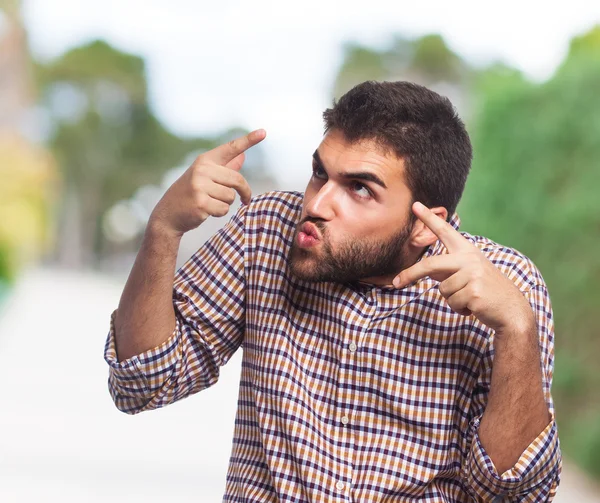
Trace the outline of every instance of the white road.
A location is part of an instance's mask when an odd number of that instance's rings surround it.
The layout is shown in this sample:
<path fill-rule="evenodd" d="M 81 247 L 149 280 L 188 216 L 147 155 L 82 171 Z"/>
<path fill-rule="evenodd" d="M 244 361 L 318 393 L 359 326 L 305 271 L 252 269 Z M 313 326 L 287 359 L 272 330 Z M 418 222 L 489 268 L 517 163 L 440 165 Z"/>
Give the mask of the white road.
<path fill-rule="evenodd" d="M 7 302 L 0 307 L 0 381 L 3 385 L 0 420 L 0 502 L 14 503 L 59 501 L 68 502 L 212 502 L 221 501 L 231 445 L 241 354 L 237 354 L 222 371 L 221 381 L 213 388 L 160 410 L 129 416 L 117 411 L 108 394 L 106 383 L 107 369 L 102 356 L 110 313 L 117 306 L 123 283 L 96 275 L 35 269 L 23 276 Z M 567 465 L 556 503 L 600 503 L 600 492 Z"/>

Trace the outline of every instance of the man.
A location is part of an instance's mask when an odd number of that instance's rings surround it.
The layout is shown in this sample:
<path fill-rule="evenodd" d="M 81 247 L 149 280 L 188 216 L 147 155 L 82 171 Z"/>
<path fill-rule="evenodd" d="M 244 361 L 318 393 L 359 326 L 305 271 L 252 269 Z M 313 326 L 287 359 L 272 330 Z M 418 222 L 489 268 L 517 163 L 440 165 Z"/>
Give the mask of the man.
<path fill-rule="evenodd" d="M 352 89 L 324 113 L 325 136 L 312 157 L 313 173 L 304 193 L 274 191 L 251 200 L 249 187 L 239 172 L 246 150 L 266 137 L 262 129 L 199 156 L 156 206 L 117 310 L 113 313 L 105 357 L 110 366 L 109 388 L 118 408 L 132 414 L 163 406 L 216 383 L 220 369 L 243 344 L 243 358 L 236 426 L 224 501 L 238 502 L 384 502 L 551 501 L 558 485 L 561 460 L 550 389 L 553 366 L 553 326 L 551 305 L 542 276 L 531 261 L 518 252 L 481 237 L 458 232 L 459 220 L 455 212 L 470 168 L 472 153 L 469 136 L 449 101 L 424 87 L 404 82 L 366 82 Z M 209 217 L 225 215 L 238 192 L 244 204 L 230 222 L 202 247 L 173 277 L 180 236 Z"/>

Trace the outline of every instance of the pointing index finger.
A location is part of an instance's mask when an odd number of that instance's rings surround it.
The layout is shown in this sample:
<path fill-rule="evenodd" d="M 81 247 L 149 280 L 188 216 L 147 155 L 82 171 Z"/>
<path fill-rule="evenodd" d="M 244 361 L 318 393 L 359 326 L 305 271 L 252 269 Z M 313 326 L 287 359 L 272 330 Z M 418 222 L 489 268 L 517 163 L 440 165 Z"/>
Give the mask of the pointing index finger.
<path fill-rule="evenodd" d="M 258 129 L 248 134 L 230 141 L 211 150 L 204 154 L 204 157 L 220 165 L 225 165 L 239 155 L 260 142 L 266 137 L 266 131 L 263 129 Z"/>
<path fill-rule="evenodd" d="M 457 252 L 462 250 L 471 249 L 472 244 L 467 240 L 447 222 L 438 216 L 420 202 L 415 202 L 412 207 L 414 213 L 442 242 L 446 247 L 449 252 Z"/>

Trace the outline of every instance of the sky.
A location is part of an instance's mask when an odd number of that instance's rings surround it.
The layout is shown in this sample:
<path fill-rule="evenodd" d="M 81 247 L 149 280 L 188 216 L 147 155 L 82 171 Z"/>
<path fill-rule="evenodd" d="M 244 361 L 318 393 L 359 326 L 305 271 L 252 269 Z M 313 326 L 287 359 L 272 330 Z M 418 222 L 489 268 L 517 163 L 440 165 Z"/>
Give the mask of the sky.
<path fill-rule="evenodd" d="M 524 71 L 529 77 L 540 81 L 549 77 L 565 55 L 570 38 L 600 23 L 600 2 L 596 0 L 573 0 L 554 4 L 540 0 L 506 0 L 502 3 L 460 0 L 400 1 L 381 0 L 357 1 L 308 0 L 293 2 L 261 0 L 208 2 L 200 0 L 108 0 L 84 3 L 79 0 L 24 0 L 24 15 L 34 56 L 42 60 L 52 59 L 69 48 L 93 39 L 102 38 L 121 49 L 139 54 L 146 59 L 152 109 L 171 131 L 184 135 L 211 134 L 235 126 L 267 129 L 267 137 L 263 147 L 269 167 L 284 189 L 303 189 L 310 174 L 310 157 L 322 138 L 322 111 L 331 105 L 331 89 L 343 55 L 343 44 L 351 40 L 382 48 L 396 33 L 410 37 L 440 32 L 452 49 L 476 65 L 499 59 Z"/>

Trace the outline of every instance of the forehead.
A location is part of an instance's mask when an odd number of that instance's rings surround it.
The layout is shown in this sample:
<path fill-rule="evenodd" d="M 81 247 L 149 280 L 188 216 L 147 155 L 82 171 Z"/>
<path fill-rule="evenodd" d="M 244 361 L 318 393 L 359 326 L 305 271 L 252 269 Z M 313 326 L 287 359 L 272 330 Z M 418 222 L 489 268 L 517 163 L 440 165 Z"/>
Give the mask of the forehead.
<path fill-rule="evenodd" d="M 357 170 L 373 172 L 383 179 L 387 184 L 395 182 L 404 182 L 404 161 L 393 154 L 384 150 L 373 140 L 359 140 L 355 142 L 349 142 L 340 131 L 334 130 L 327 133 L 317 149 L 318 155 L 327 170 L 342 171 Z"/>

